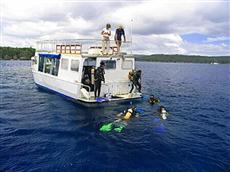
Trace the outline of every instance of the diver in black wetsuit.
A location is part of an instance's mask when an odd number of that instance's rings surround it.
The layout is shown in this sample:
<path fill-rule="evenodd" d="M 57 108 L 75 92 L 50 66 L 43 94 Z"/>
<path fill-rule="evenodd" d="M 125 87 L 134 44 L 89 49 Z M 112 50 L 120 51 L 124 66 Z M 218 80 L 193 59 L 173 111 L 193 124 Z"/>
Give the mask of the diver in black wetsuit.
<path fill-rule="evenodd" d="M 133 77 L 131 81 L 132 81 L 132 86 L 131 84 L 132 87 L 130 91 L 131 94 L 134 88 L 134 85 L 138 91 L 139 92 L 141 93 L 141 70 L 136 70 L 138 71 L 132 71 L 134 72 Z"/>
<path fill-rule="evenodd" d="M 148 102 L 152 105 L 153 105 L 160 102 L 161 101 L 157 98 L 153 96 L 155 95 L 151 95 L 149 98 Z"/>
<path fill-rule="evenodd" d="M 95 73 L 95 90 L 94 88 L 95 99 L 97 98 L 95 97 L 100 97 L 101 85 L 102 80 L 105 84 L 105 80 L 104 76 L 105 72 L 104 71 L 105 63 L 103 61 L 100 63 L 100 67 L 98 67 Z"/>

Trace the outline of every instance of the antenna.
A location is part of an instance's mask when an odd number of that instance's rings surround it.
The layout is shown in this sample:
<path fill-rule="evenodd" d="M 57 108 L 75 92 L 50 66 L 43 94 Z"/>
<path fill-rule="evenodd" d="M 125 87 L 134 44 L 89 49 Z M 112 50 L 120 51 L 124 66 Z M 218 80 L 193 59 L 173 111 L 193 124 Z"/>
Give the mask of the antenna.
<path fill-rule="evenodd" d="M 131 19 L 131 55 L 132 53 L 132 36 L 133 24 L 133 19 Z"/>

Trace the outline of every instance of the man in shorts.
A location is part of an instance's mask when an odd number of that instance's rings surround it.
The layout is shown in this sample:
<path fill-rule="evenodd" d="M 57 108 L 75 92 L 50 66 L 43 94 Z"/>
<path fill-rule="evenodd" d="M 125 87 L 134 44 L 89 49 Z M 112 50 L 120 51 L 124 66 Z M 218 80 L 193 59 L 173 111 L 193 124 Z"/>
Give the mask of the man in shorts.
<path fill-rule="evenodd" d="M 106 54 L 104 55 L 108 55 L 110 47 L 110 42 L 111 30 L 111 26 L 110 24 L 106 24 L 106 26 L 102 31 L 101 33 L 102 37 L 102 51 L 103 55 Z"/>

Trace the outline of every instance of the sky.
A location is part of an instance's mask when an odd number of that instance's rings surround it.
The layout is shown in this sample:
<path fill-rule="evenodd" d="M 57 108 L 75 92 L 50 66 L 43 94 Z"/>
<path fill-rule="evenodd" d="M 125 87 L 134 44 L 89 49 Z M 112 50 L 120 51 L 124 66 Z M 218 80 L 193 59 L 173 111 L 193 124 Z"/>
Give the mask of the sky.
<path fill-rule="evenodd" d="M 198 55 L 206 55 L 213 56 L 230 55 L 230 1 L 226 0 L 168 0 L 136 1 L 128 0 L 124 1 L 120 0 L 113 1 L 97 0 L 92 1 L 62 0 L 0 0 L 0 13 L 1 17 L 0 32 L 0 46 L 26 47 L 35 46 L 35 42 L 40 40 L 55 39 L 82 39 L 86 38 L 95 39 L 100 39 L 100 33 L 107 22 L 112 25 L 112 39 L 117 25 L 122 25 L 125 30 L 127 39 L 130 40 L 132 34 L 133 50 L 134 53 L 143 54 L 175 54 Z"/>

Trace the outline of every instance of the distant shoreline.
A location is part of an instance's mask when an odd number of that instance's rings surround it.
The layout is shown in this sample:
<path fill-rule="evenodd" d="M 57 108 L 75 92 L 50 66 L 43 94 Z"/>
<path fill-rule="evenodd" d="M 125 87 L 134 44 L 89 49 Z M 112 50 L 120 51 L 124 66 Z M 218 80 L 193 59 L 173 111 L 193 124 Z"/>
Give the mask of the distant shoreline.
<path fill-rule="evenodd" d="M 229 64 L 230 62 L 230 56 L 204 56 L 186 55 L 177 55 L 179 54 L 173 55 L 155 54 L 153 55 L 134 55 L 136 61 L 140 61 L 155 62 L 181 63 L 197 63 L 214 64 Z"/>
<path fill-rule="evenodd" d="M 35 51 L 35 49 L 31 47 L 29 48 L 22 48 L 6 47 L 0 47 L 0 60 L 30 60 L 32 56 L 36 55 L 35 54 L 36 49 Z"/>

